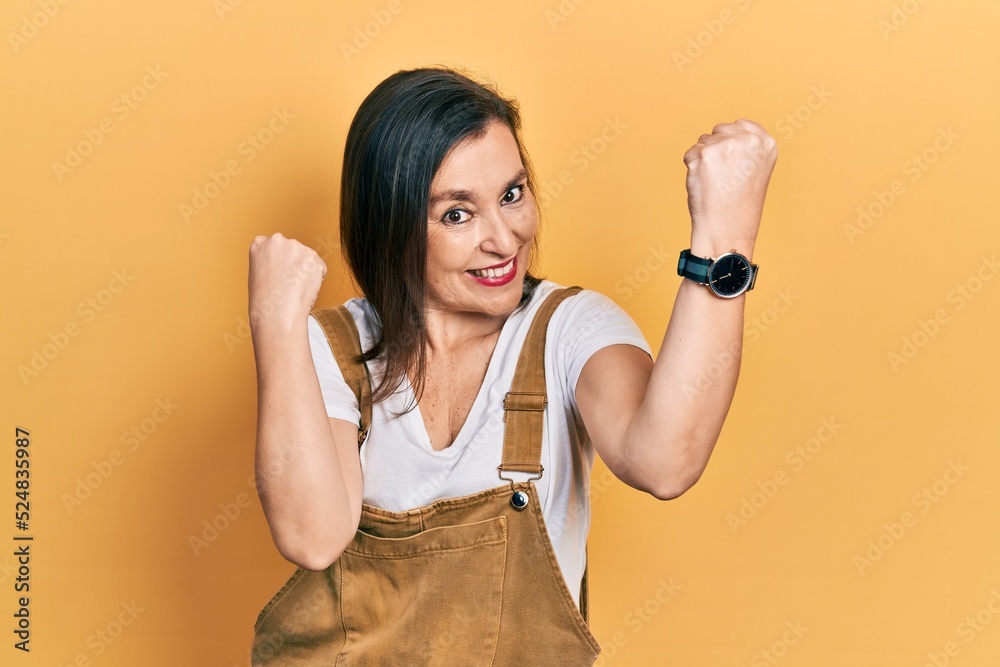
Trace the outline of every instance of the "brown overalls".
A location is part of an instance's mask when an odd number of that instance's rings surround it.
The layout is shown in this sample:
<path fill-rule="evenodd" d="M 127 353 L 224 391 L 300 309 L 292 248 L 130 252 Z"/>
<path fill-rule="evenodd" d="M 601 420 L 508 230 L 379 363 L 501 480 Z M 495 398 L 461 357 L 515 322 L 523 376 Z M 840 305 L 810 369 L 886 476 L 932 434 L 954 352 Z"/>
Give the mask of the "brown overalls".
<path fill-rule="evenodd" d="M 299 568 L 261 611 L 255 623 L 251 665 L 262 667 L 358 665 L 442 666 L 593 665 L 601 649 L 588 627 L 587 567 L 581 582 L 580 609 L 575 604 L 560 570 L 543 518 L 537 491 L 531 480 L 540 478 L 545 392 L 544 353 L 547 324 L 557 304 L 580 290 L 579 286 L 554 290 L 537 310 L 520 354 L 511 388 L 504 400 L 505 426 L 502 462 L 498 467 L 501 485 L 472 495 L 441 500 L 399 513 L 364 504 L 357 533 L 338 560 L 320 573 Z M 358 396 L 361 413 L 359 448 L 371 423 L 371 388 L 366 366 L 352 361 L 361 351 L 357 328 L 346 306 L 312 311 L 326 332 L 345 379 Z M 534 473 L 528 481 L 515 481 L 505 476 L 505 470 Z"/>

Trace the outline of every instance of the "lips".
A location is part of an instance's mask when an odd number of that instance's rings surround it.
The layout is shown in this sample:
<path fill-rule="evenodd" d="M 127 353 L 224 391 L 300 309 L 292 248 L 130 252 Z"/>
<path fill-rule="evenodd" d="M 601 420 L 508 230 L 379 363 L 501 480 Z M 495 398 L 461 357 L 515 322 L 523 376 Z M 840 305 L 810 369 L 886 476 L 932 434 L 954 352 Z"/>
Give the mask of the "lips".
<path fill-rule="evenodd" d="M 517 271 L 517 256 L 500 265 L 483 269 L 467 270 L 465 273 L 482 285 L 491 286 L 501 286 L 511 282 L 516 275 Z"/>
<path fill-rule="evenodd" d="M 514 257 L 506 262 L 481 269 L 469 270 L 468 272 L 477 277 L 486 278 L 501 278 L 514 269 Z"/>

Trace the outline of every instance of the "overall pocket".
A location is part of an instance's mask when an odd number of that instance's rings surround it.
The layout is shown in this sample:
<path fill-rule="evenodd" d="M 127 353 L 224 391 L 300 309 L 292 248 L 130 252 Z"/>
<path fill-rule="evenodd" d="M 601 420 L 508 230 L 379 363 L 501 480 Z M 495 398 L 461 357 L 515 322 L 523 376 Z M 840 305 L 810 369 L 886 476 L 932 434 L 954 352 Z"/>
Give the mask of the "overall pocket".
<path fill-rule="evenodd" d="M 397 538 L 378 537 L 359 530 L 351 544 L 342 554 L 338 571 L 346 639 L 337 665 L 454 665 L 458 659 L 462 664 L 492 665 L 497 645 L 507 553 L 507 528 L 505 515 L 473 523 L 435 527 L 407 537 Z"/>
<path fill-rule="evenodd" d="M 295 665 L 301 667 L 327 665 L 343 643 L 343 630 L 334 590 L 331 584 L 331 572 L 338 568 L 335 562 L 329 569 L 317 572 L 299 568 L 263 608 L 255 622 L 251 658 L 252 667 L 261 667 Z"/>

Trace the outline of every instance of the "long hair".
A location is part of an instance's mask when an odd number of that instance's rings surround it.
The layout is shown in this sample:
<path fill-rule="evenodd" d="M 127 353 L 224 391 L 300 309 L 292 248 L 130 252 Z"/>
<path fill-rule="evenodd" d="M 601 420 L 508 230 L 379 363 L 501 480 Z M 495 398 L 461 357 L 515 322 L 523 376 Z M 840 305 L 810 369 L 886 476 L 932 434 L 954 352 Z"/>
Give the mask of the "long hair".
<path fill-rule="evenodd" d="M 399 71 L 385 79 L 364 99 L 353 120 L 346 139 L 342 177 L 340 216 L 341 245 L 353 277 L 379 318 L 372 347 L 356 359 L 364 363 L 382 357 L 383 377 L 373 392 L 373 402 L 380 402 L 398 389 L 408 371 L 414 370 L 414 400 L 420 400 L 425 380 L 427 334 L 424 311 L 426 271 L 428 202 L 432 180 L 448 152 L 463 140 L 483 137 L 491 120 L 504 123 L 514 136 L 527 176 L 527 187 L 535 194 L 535 175 L 521 136 L 521 119 L 517 101 L 503 96 L 495 87 L 452 69 L 438 66 Z M 517 309 L 525 307 L 541 279 L 532 273 L 537 257 L 537 232 L 531 247 L 522 296 Z M 402 414 L 417 407 L 413 401 Z"/>

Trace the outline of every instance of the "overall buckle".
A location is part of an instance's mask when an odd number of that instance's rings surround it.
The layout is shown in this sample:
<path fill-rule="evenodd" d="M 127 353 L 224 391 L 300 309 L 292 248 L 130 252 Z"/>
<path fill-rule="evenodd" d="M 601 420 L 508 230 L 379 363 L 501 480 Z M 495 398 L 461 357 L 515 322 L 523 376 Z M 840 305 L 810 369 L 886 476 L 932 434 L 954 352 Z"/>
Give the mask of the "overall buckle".
<path fill-rule="evenodd" d="M 504 463 L 497 466 L 500 479 L 510 482 L 512 491 L 511 504 L 516 510 L 523 510 L 527 505 L 529 501 L 528 494 L 515 488 L 515 483 L 514 479 L 503 476 Z M 519 463 L 515 462 L 507 465 L 510 467 L 517 466 L 537 468 L 537 473 L 525 480 L 527 482 L 534 480 L 540 479 L 544 470 L 542 464 L 528 463 Z M 520 472 L 531 472 L 526 470 Z"/>
<path fill-rule="evenodd" d="M 504 423 L 507 419 L 507 412 L 511 410 L 540 412 L 544 411 L 547 405 L 547 395 L 543 392 L 518 392 L 508 391 L 505 395 L 503 402 L 504 412 Z"/>

